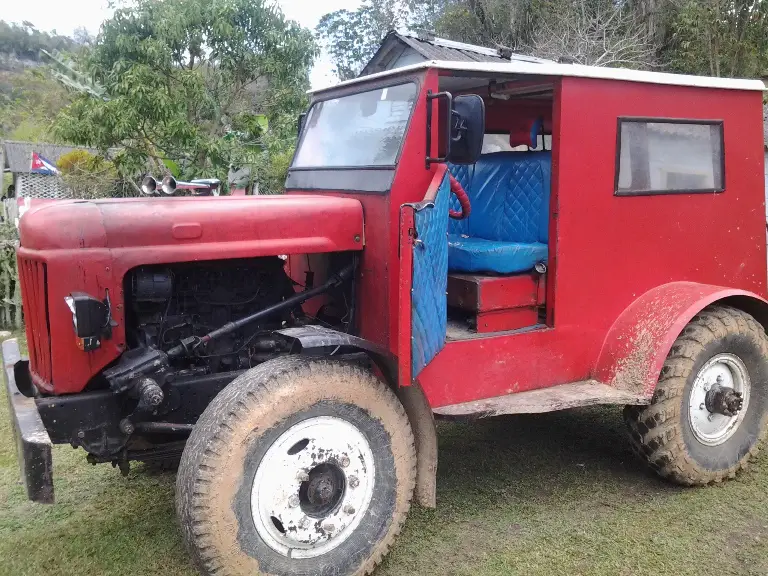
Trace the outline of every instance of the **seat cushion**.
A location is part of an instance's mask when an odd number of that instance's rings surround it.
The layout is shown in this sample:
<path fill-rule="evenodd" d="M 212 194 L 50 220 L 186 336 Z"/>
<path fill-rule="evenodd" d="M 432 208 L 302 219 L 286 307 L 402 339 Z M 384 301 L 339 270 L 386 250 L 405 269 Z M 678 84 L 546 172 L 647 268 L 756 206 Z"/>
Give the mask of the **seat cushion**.
<path fill-rule="evenodd" d="M 459 272 L 488 272 L 502 274 L 512 274 L 530 270 L 538 263 L 546 261 L 548 256 L 548 249 L 547 244 L 536 242 L 531 243 L 503 242 L 478 238 L 469 238 L 448 234 L 448 258 L 450 271 Z"/>
<path fill-rule="evenodd" d="M 459 221 L 451 219 L 448 233 L 499 241 L 526 243 L 548 243 L 548 233 L 551 169 L 551 151 L 535 152 L 500 152 L 482 155 L 474 166 L 463 166 L 449 165 L 452 174 L 462 185 L 470 198 L 472 210 L 468 219 Z M 456 209 L 458 202 L 452 197 L 451 208 Z"/>

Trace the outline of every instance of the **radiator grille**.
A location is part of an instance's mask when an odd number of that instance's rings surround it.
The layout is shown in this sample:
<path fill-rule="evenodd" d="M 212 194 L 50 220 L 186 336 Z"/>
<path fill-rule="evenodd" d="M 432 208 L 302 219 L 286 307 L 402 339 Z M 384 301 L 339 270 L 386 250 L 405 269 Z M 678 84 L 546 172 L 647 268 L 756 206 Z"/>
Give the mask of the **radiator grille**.
<path fill-rule="evenodd" d="M 18 260 L 22 294 L 22 302 L 25 320 L 31 371 L 36 378 L 50 385 L 52 381 L 52 375 L 50 341 L 50 332 L 48 316 L 47 293 L 46 285 L 47 281 L 47 269 L 45 263 L 25 258 L 19 256 Z"/>

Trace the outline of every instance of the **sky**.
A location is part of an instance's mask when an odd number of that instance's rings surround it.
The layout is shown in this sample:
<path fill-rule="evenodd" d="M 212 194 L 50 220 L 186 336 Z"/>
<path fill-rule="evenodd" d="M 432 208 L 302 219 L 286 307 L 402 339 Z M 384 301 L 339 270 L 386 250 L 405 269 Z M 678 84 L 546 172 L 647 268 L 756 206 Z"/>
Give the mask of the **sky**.
<path fill-rule="evenodd" d="M 10 22 L 28 21 L 35 25 L 39 30 L 50 31 L 54 30 L 60 34 L 71 35 L 76 28 L 85 27 L 92 35 L 96 34 L 102 21 L 110 16 L 109 0 L 72 0 L 66 3 L 59 0 L 37 0 L 33 1 L 2 0 L 3 7 L 0 11 L 0 19 Z M 295 20 L 305 27 L 314 29 L 323 14 L 344 8 L 353 10 L 358 7 L 360 0 L 276 0 L 288 18 Z M 316 62 L 311 75 L 312 87 L 317 88 L 333 84 L 336 80 L 331 72 L 331 63 L 327 54 L 323 54 Z"/>

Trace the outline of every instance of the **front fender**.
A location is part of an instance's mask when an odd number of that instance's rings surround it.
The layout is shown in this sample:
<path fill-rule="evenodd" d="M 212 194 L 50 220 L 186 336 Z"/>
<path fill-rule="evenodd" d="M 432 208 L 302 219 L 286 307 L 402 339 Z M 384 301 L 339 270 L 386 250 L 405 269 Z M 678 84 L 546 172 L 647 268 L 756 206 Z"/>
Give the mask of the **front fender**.
<path fill-rule="evenodd" d="M 683 329 L 699 311 L 716 302 L 732 305 L 753 314 L 759 309 L 764 316 L 768 311 L 768 301 L 755 294 L 747 291 L 691 282 L 673 282 L 656 287 L 637 298 L 616 320 L 604 340 L 594 373 L 594 379 L 620 389 L 633 392 L 641 398 L 650 399 L 653 393 L 665 360 L 674 342 Z"/>

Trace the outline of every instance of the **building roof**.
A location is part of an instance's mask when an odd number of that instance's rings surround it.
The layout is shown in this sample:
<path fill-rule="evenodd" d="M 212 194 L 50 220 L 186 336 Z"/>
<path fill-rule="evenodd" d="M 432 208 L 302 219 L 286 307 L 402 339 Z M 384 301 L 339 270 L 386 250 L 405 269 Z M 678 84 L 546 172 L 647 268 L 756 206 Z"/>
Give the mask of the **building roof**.
<path fill-rule="evenodd" d="M 384 39 L 377 51 L 361 72 L 359 76 L 365 76 L 388 69 L 390 64 L 396 60 L 405 50 L 410 49 L 414 51 L 426 60 L 458 61 L 465 62 L 508 62 L 512 60 L 518 60 L 533 62 L 547 62 L 549 61 L 530 56 L 514 53 L 510 48 L 500 48 L 496 49 L 438 38 L 431 34 L 390 31 Z"/>
<path fill-rule="evenodd" d="M 31 170 L 31 164 L 32 152 L 38 153 L 51 163 L 56 164 L 60 157 L 74 150 L 78 149 L 87 150 L 90 154 L 99 155 L 97 150 L 88 148 L 64 146 L 44 143 L 38 143 L 14 141 L 3 141 L 2 145 L 5 159 L 3 168 L 7 168 L 13 173 L 29 173 Z"/>
<path fill-rule="evenodd" d="M 760 80 L 738 79 L 685 75 L 618 68 L 599 67 L 574 64 L 563 64 L 550 61 L 526 61 L 516 59 L 511 61 L 477 62 L 464 62 L 431 60 L 373 74 L 339 83 L 335 86 L 311 91 L 313 93 L 320 93 L 339 86 L 364 82 L 374 78 L 386 77 L 429 68 L 475 73 L 479 76 L 496 75 L 532 75 L 562 77 L 578 77 L 685 86 L 742 90 L 765 91 L 767 86 Z"/>

